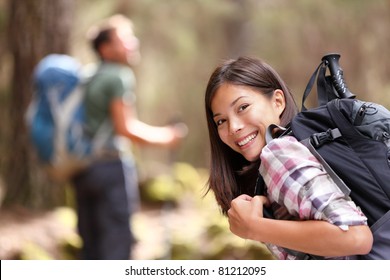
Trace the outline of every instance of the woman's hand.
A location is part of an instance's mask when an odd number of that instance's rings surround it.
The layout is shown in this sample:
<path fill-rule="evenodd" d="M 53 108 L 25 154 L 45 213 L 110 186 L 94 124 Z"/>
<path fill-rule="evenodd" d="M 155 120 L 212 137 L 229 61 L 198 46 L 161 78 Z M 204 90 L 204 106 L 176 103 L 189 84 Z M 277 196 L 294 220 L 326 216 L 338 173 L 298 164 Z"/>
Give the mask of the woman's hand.
<path fill-rule="evenodd" d="M 260 223 L 261 218 L 263 218 L 263 205 L 268 206 L 270 201 L 264 196 L 259 196 L 251 197 L 247 195 L 241 195 L 231 201 L 231 207 L 228 211 L 228 219 L 230 226 L 231 232 L 240 237 L 246 239 L 253 239 L 254 235 L 253 228 L 256 223 Z"/>

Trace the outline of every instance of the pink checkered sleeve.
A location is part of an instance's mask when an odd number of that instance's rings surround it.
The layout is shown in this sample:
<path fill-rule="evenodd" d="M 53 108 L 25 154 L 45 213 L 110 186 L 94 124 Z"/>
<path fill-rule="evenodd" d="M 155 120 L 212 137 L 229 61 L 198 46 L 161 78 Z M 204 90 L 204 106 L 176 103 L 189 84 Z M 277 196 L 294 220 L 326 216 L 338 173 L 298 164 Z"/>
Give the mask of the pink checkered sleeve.
<path fill-rule="evenodd" d="M 324 220 L 329 222 L 338 226 L 343 230 L 348 230 L 349 225 L 358 225 L 367 224 L 367 219 L 360 210 L 350 198 L 344 195 L 318 161 L 305 146 L 300 143 L 293 137 L 288 136 L 281 138 L 275 139 L 262 149 L 260 171 L 267 188 L 268 196 L 277 219 Z M 284 249 L 272 244 L 266 244 L 270 250 L 277 259 L 296 259 L 296 257 L 287 253 Z M 339 259 L 348 259 L 348 257 L 340 257 Z"/>
<path fill-rule="evenodd" d="M 361 211 L 349 197 L 345 196 L 333 181 L 322 166 L 306 147 L 299 142 L 294 137 L 289 136 L 281 138 L 275 139 L 262 149 L 260 172 L 268 189 L 268 195 L 271 203 L 277 204 L 277 208 L 284 208 L 293 217 L 303 220 L 312 219 L 321 220 L 325 220 L 340 227 L 344 230 L 347 230 L 349 225 L 357 225 L 366 224 L 367 219 Z M 279 209 L 275 212 L 286 212 Z"/>

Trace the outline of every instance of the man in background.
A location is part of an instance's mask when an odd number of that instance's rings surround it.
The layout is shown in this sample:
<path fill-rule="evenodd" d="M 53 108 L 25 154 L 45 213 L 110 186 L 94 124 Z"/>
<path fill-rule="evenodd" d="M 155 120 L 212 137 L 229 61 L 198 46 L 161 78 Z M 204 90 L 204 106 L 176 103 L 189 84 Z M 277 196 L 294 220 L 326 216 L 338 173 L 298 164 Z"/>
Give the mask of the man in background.
<path fill-rule="evenodd" d="M 130 224 L 131 215 L 139 204 L 137 172 L 133 156 L 131 152 L 131 144 L 150 145 L 172 148 L 176 147 L 186 134 L 185 125 L 160 126 L 153 126 L 140 121 L 137 117 L 135 105 L 135 78 L 131 67 L 140 61 L 139 41 L 134 34 L 132 22 L 127 18 L 121 15 L 115 15 L 92 27 L 87 34 L 94 50 L 100 59 L 100 63 L 95 74 L 86 87 L 86 129 L 89 136 L 94 139 L 100 137 L 98 148 L 95 152 L 96 160 L 87 170 L 74 178 L 74 182 L 78 208 L 78 229 L 83 242 L 82 259 L 132 259 L 131 252 L 134 242 Z"/>

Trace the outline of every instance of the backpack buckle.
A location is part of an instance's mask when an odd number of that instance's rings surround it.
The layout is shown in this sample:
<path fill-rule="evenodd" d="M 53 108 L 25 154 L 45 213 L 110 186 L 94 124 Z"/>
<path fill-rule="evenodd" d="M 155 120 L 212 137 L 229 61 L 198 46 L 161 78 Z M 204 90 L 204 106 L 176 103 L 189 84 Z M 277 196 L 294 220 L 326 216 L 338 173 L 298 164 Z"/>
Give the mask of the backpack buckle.
<path fill-rule="evenodd" d="M 328 129 L 327 131 L 319 133 L 316 133 L 310 136 L 311 141 L 312 145 L 316 148 L 318 148 L 324 144 L 328 142 L 334 141 L 336 139 L 342 136 L 338 128 L 334 128 L 336 129 Z"/>

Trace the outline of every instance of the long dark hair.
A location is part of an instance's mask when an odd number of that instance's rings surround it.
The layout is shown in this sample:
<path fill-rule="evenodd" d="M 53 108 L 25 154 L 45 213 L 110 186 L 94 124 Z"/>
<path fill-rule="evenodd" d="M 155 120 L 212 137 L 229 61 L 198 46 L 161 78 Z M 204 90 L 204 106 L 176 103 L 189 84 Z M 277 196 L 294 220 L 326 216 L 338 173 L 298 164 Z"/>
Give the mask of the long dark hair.
<path fill-rule="evenodd" d="M 240 57 L 235 60 L 228 60 L 224 62 L 215 69 L 210 78 L 206 89 L 205 98 L 205 106 L 211 151 L 210 174 L 208 182 L 208 191 L 212 190 L 218 203 L 225 215 L 230 207 L 231 200 L 243 193 L 253 195 L 255 183 L 258 175 L 258 169 L 261 161 L 249 162 L 240 154 L 234 151 L 221 140 L 218 133 L 216 124 L 213 119 L 213 113 L 211 109 L 211 105 L 214 95 L 221 85 L 225 83 L 250 87 L 262 94 L 272 95 L 275 89 L 279 89 L 283 91 L 285 98 L 286 106 L 280 117 L 280 126 L 286 126 L 297 113 L 297 107 L 294 99 L 288 87 L 275 70 L 268 64 L 256 58 L 244 57 Z"/>

